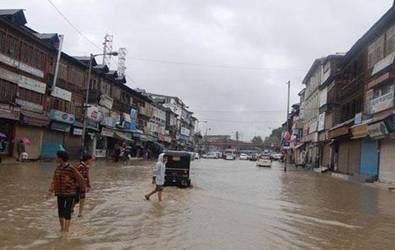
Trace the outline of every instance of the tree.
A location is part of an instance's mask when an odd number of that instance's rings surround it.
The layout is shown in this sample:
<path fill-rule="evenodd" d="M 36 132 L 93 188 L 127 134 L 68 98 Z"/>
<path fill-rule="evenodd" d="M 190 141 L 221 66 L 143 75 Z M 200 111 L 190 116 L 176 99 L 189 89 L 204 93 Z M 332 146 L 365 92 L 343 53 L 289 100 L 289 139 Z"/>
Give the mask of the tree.
<path fill-rule="evenodd" d="M 251 141 L 251 143 L 257 146 L 262 146 L 264 142 L 263 141 L 261 137 L 262 136 L 254 136 Z"/>
<path fill-rule="evenodd" d="M 276 147 L 280 147 L 281 141 L 281 136 L 284 130 L 284 128 L 283 127 L 279 127 L 281 128 L 273 129 L 271 135 L 265 138 L 263 145 L 266 147 L 272 147 L 272 146 Z"/>

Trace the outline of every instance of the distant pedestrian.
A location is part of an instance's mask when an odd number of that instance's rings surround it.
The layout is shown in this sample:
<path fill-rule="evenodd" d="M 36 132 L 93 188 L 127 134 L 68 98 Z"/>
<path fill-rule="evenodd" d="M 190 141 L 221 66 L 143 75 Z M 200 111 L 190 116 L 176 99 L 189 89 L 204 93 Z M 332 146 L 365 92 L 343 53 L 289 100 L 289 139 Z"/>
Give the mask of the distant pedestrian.
<path fill-rule="evenodd" d="M 23 161 L 24 157 L 25 158 L 24 156 L 26 152 L 25 147 L 25 145 L 22 139 L 21 139 L 17 141 L 17 147 L 18 161 Z"/>
<path fill-rule="evenodd" d="M 161 201 L 162 201 L 162 196 L 163 186 L 165 182 L 165 174 L 166 168 L 167 158 L 164 154 L 160 154 L 158 158 L 158 162 L 155 165 L 155 183 L 156 185 L 155 190 L 154 190 L 150 193 L 146 195 L 145 196 L 146 200 L 149 200 L 152 195 L 156 193 L 158 193 L 158 200 Z"/>
<path fill-rule="evenodd" d="M 58 165 L 54 173 L 53 179 L 49 191 L 49 196 L 55 194 L 57 197 L 58 209 L 58 213 L 61 230 L 61 232 L 69 232 L 72 211 L 74 200 L 78 190 L 85 191 L 85 182 L 83 178 L 79 173 L 76 168 L 72 166 L 68 163 L 69 157 L 67 151 L 58 151 L 56 161 Z"/>
<path fill-rule="evenodd" d="M 78 217 L 81 217 L 83 212 L 86 195 L 86 192 L 89 192 L 91 188 L 89 173 L 90 164 L 92 160 L 92 156 L 88 154 L 85 154 L 82 158 L 79 164 L 76 168 L 80 174 L 81 174 L 84 179 L 86 187 L 86 188 L 87 189 L 83 190 L 78 189 L 77 192 L 75 199 L 75 204 L 79 203 L 79 212 Z"/>

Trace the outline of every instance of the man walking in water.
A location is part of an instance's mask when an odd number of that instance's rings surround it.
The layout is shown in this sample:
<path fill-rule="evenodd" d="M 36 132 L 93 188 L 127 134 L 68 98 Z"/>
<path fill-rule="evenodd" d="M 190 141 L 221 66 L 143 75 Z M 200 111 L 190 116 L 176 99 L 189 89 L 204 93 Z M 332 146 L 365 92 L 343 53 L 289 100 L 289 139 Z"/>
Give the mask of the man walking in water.
<path fill-rule="evenodd" d="M 58 165 L 54 173 L 53 179 L 49 191 L 49 196 L 54 193 L 57 197 L 58 208 L 58 212 L 59 220 L 61 228 L 61 232 L 69 232 L 70 223 L 71 219 L 71 212 L 74 204 L 74 200 L 78 189 L 84 191 L 85 189 L 85 182 L 83 178 L 77 170 L 77 169 L 72 166 L 68 163 L 69 157 L 66 151 L 57 151 L 57 160 Z"/>
<path fill-rule="evenodd" d="M 166 168 L 167 158 L 163 153 L 159 155 L 158 160 L 156 164 L 155 170 L 155 178 L 156 188 L 150 193 L 146 195 L 145 196 L 146 200 L 149 200 L 152 195 L 156 193 L 158 193 L 158 198 L 159 202 L 162 201 L 162 196 L 163 186 L 165 182 L 165 174 Z"/>

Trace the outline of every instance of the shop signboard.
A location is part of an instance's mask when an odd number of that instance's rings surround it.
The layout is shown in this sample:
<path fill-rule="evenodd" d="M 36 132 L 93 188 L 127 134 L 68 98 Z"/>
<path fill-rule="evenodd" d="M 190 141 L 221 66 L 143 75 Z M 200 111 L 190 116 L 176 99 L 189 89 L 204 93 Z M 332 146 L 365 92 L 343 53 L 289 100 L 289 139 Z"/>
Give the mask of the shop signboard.
<path fill-rule="evenodd" d="M 181 128 L 181 132 L 180 130 L 181 135 L 188 136 L 190 135 L 190 130 L 186 128 L 182 127 Z"/>
<path fill-rule="evenodd" d="M 20 105 L 22 109 L 35 112 L 42 112 L 43 110 L 43 106 L 35 103 L 30 102 L 17 98 L 16 97 L 15 102 L 19 105 Z"/>
<path fill-rule="evenodd" d="M 20 116 L 20 109 L 19 107 L 15 107 L 8 104 L 1 104 L 0 102 L 0 118 L 3 118 L 13 120 L 19 120 Z"/>
<path fill-rule="evenodd" d="M 19 61 L 9 57 L 1 53 L 0 54 L 0 62 L 1 62 L 8 65 L 12 67 L 14 67 L 31 74 L 39 77 L 42 78 L 44 77 L 44 72 L 36 68 L 30 66 Z"/>
<path fill-rule="evenodd" d="M 32 79 L 22 75 L 17 74 L 7 70 L 0 68 L 0 77 L 3 79 L 13 83 L 18 84 L 19 87 L 31 90 L 32 91 L 37 92 L 41 94 L 44 94 L 46 90 L 46 84 L 42 82 Z"/>
<path fill-rule="evenodd" d="M 49 114 L 50 120 L 58 121 L 61 122 L 69 124 L 74 124 L 75 120 L 75 116 L 72 114 L 66 113 L 58 110 L 52 109 Z"/>
<path fill-rule="evenodd" d="M 101 120 L 101 114 L 97 106 L 91 105 L 93 106 L 89 106 L 87 110 L 87 118 L 93 121 L 98 122 Z"/>
<path fill-rule="evenodd" d="M 71 128 L 71 126 L 67 124 L 59 122 L 52 122 L 50 126 L 51 129 L 54 130 L 62 132 L 69 133 Z"/>
<path fill-rule="evenodd" d="M 136 109 L 132 108 L 130 112 L 130 119 L 131 117 L 130 128 L 131 130 L 135 130 L 137 129 L 137 125 L 138 121 L 137 119 L 138 111 Z"/>
<path fill-rule="evenodd" d="M 110 129 L 103 127 L 101 131 L 101 135 L 107 137 L 113 137 L 114 135 L 114 131 L 111 129 Z"/>
<path fill-rule="evenodd" d="M 55 87 L 51 93 L 51 96 L 53 96 L 66 101 L 70 102 L 71 100 L 72 94 L 71 92 L 58 87 Z"/>
<path fill-rule="evenodd" d="M 112 109 L 113 103 L 113 99 L 107 95 L 102 95 L 100 96 L 99 105 L 100 105 L 110 110 Z"/>
<path fill-rule="evenodd" d="M 125 113 L 123 113 L 123 121 L 125 121 L 129 123 L 131 123 L 131 116 L 129 114 Z"/>
<path fill-rule="evenodd" d="M 394 88 L 392 85 L 392 90 L 388 93 L 379 97 L 375 98 L 370 101 L 370 108 L 371 114 L 377 113 L 388 109 L 393 107 L 394 105 Z"/>
<path fill-rule="evenodd" d="M 103 118 L 102 123 L 105 126 L 114 128 L 115 126 L 116 128 L 116 121 L 114 117 L 107 116 Z"/>
<path fill-rule="evenodd" d="M 80 136 L 82 135 L 82 130 L 83 129 L 74 127 L 73 130 L 73 135 Z"/>
<path fill-rule="evenodd" d="M 378 139 L 383 138 L 387 133 L 388 135 L 388 130 L 384 122 L 383 121 L 381 122 L 376 123 L 368 125 L 368 133 L 371 138 Z"/>

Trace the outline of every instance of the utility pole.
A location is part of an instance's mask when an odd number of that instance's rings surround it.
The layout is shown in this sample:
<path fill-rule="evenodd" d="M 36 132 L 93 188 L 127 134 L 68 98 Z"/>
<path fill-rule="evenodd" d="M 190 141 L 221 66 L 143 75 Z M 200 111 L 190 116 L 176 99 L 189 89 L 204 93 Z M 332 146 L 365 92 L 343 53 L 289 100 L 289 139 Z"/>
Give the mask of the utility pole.
<path fill-rule="evenodd" d="M 239 131 L 236 131 L 235 135 L 236 139 L 236 155 L 239 151 Z"/>
<path fill-rule="evenodd" d="M 287 106 L 286 123 L 286 132 L 288 132 L 289 122 L 289 118 L 288 120 L 289 115 L 290 103 L 290 86 L 291 82 L 289 80 L 287 83 L 288 87 L 287 102 Z M 286 156 L 284 160 L 284 172 L 288 171 L 287 170 L 288 151 L 287 149 L 286 154 Z"/>

